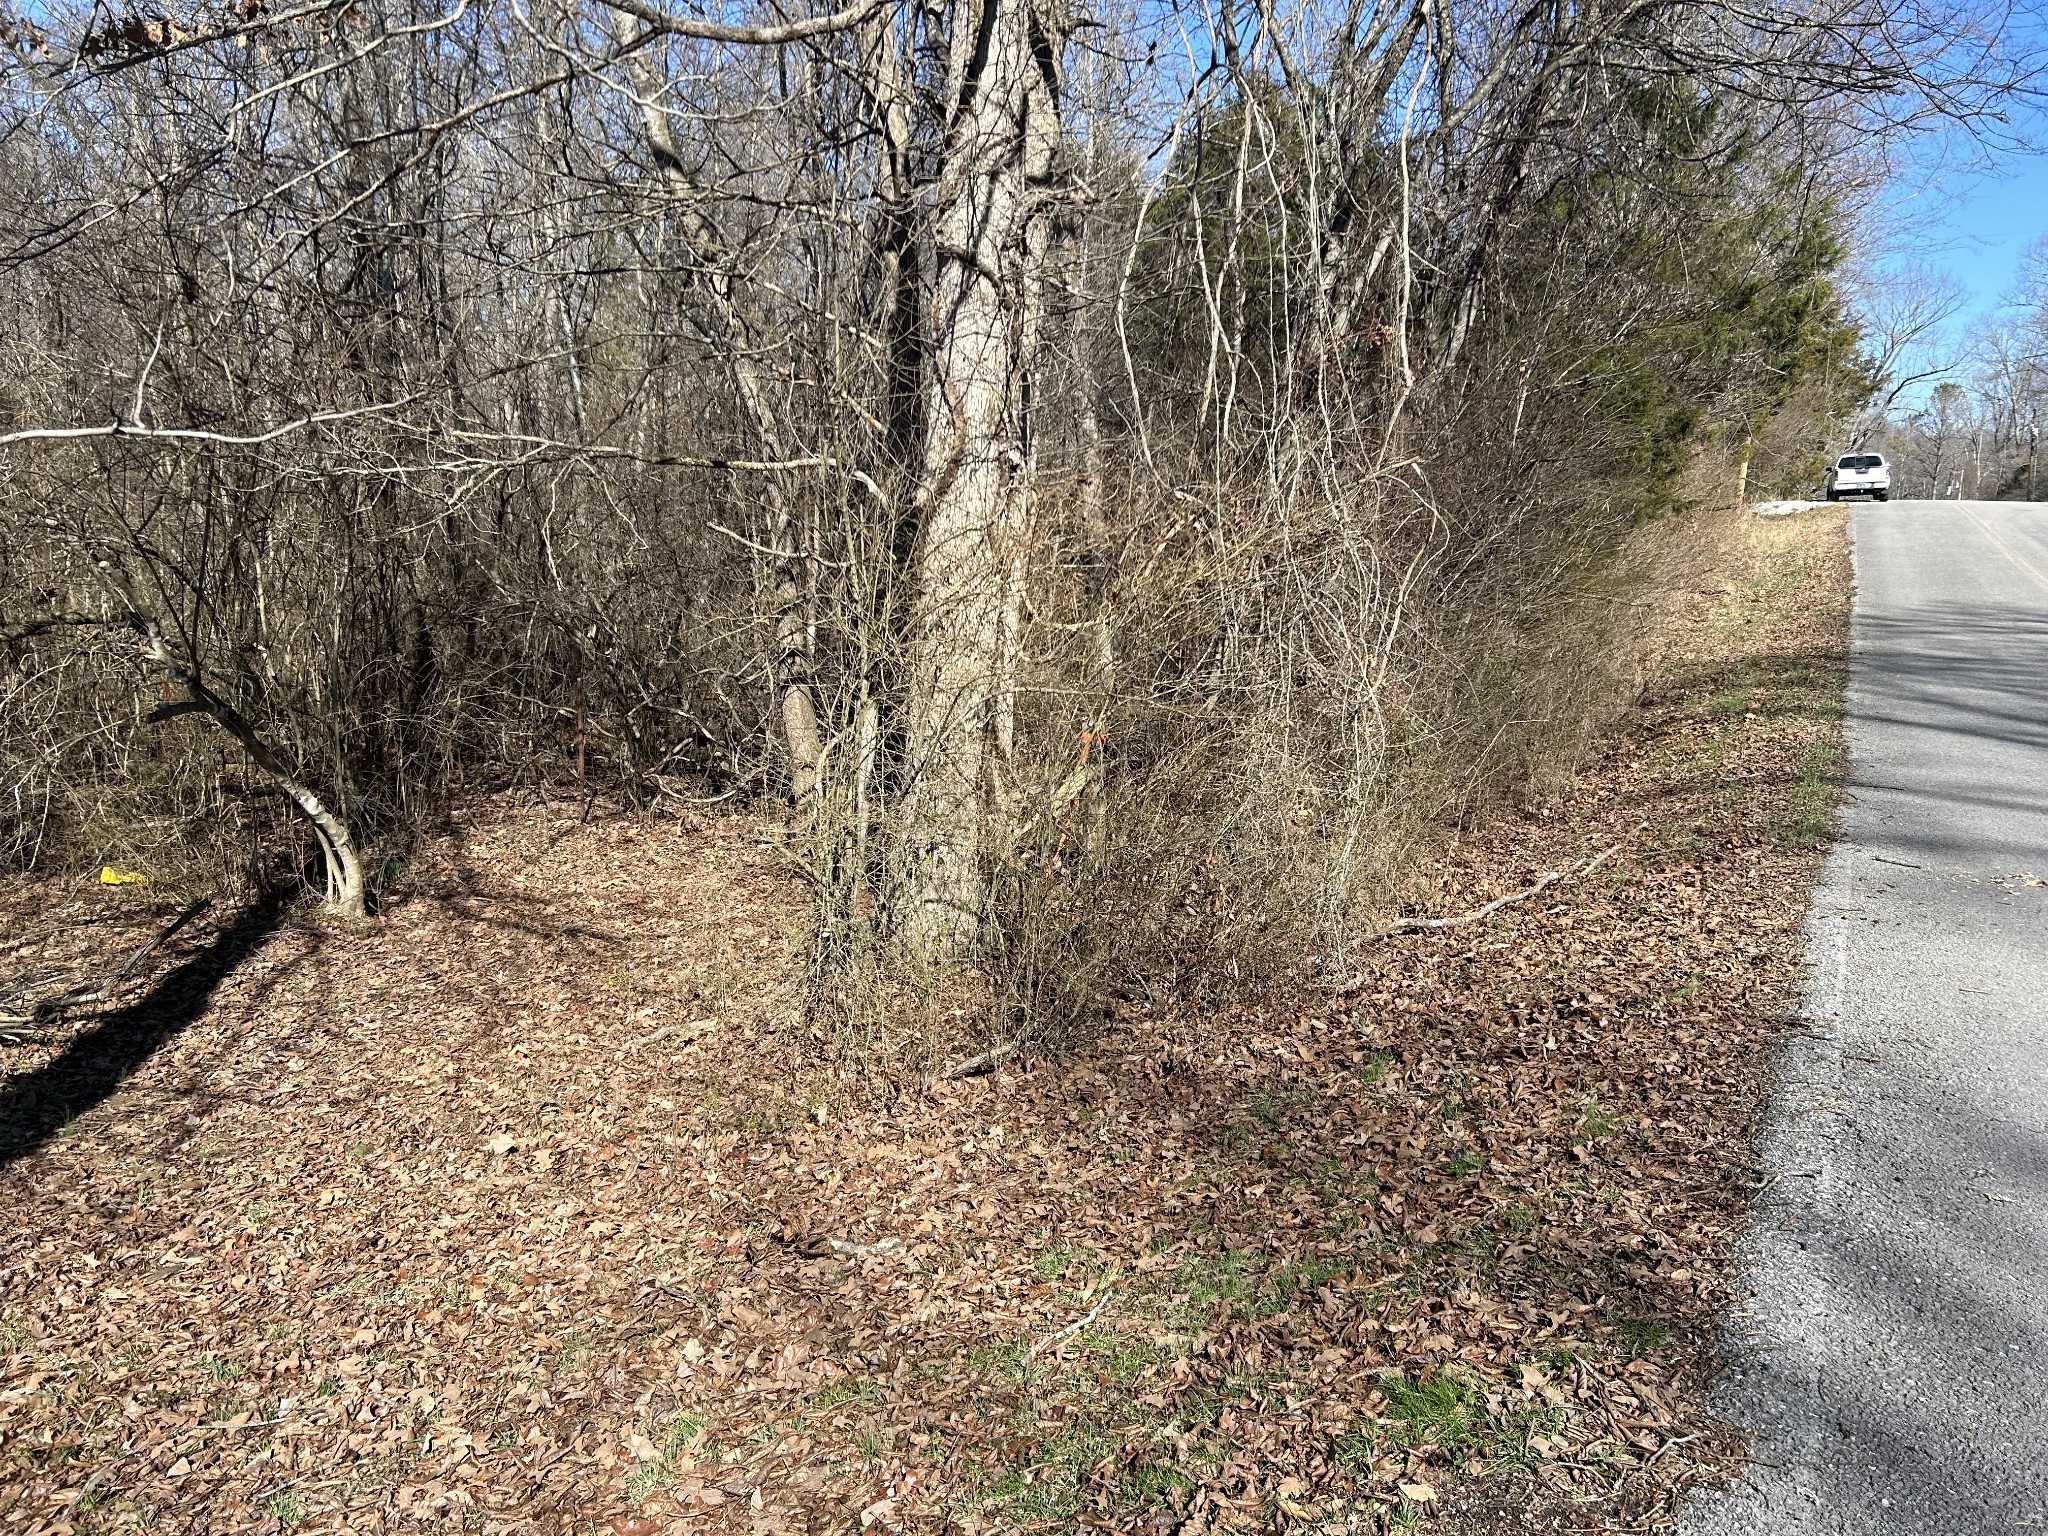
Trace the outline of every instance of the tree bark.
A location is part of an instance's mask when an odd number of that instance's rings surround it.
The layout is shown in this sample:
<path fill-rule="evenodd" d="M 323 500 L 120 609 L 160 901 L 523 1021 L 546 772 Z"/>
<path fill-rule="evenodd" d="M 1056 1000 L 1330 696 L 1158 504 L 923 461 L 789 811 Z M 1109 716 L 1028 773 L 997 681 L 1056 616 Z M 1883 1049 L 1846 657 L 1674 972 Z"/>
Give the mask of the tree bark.
<path fill-rule="evenodd" d="M 948 59 L 948 99 L 954 104 L 934 206 L 935 260 L 917 497 L 921 524 L 910 680 L 904 938 L 912 950 L 941 958 L 969 948 L 985 915 L 990 857 L 1002 846 L 1014 728 L 1015 677 L 1031 516 L 1030 370 L 1039 328 L 1054 160 L 1059 138 L 1059 69 L 1065 25 L 1032 0 L 956 0 Z"/>

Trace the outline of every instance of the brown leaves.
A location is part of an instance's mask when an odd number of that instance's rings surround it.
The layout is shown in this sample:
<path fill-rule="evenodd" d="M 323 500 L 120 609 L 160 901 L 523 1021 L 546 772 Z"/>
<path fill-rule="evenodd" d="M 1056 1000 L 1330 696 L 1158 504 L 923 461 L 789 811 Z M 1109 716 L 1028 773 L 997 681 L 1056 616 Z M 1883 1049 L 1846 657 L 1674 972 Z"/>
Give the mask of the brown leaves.
<path fill-rule="evenodd" d="M 74 1524 L 88 1489 L 115 1523 L 147 1506 L 164 1532 L 381 1520 L 391 1529 L 751 1531 L 1369 1528 L 1398 1510 L 1448 1509 L 1476 1530 L 1497 1487 L 1504 1529 L 1655 1521 L 1720 1452 L 1700 1406 L 1772 1043 L 1796 983 L 1797 910 L 1814 858 L 1772 835 L 1839 675 L 1840 610 L 1790 588 L 1801 611 L 1758 623 L 1583 773 L 1567 815 L 1506 821 L 1468 840 L 1428 896 L 1429 911 L 1467 911 L 1619 841 L 1607 865 L 1468 927 L 1387 939 L 1348 1000 L 1235 1014 L 1125 1011 L 1068 1063 L 1023 1062 L 888 1103 L 857 1098 L 789 1021 L 801 907 L 740 818 L 698 829 L 499 810 L 465 828 L 376 934 L 344 940 L 315 923 L 278 932 L 103 1106 L 4 1175 L 13 1211 L 0 1288 L 8 1360 L 0 1400 L 0 1506 L 26 1534 Z M 88 929 L 51 928 L 24 965 L 81 959 Z M 36 883 L 0 891 L 20 924 L 64 917 Z M 1763 707 L 1737 725 L 1712 713 L 1731 667 Z"/>

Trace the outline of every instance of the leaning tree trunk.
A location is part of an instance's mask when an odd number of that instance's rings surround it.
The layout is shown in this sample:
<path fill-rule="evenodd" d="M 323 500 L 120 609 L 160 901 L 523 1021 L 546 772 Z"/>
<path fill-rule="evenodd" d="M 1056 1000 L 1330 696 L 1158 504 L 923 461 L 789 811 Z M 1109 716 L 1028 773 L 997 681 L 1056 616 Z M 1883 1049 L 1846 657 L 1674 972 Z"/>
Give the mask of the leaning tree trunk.
<path fill-rule="evenodd" d="M 917 495 L 920 532 L 911 652 L 905 838 L 904 942 L 915 952 L 944 957 L 970 946 L 986 907 L 989 859 L 1005 840 L 1016 662 L 1032 504 L 1028 380 L 1040 317 L 1054 155 L 1059 136 L 1059 65 L 1065 30 L 1040 0 L 954 0 L 946 98 L 954 104 L 933 210 L 935 258 Z"/>
<path fill-rule="evenodd" d="M 366 916 L 366 887 L 362 866 L 346 824 L 328 808 L 317 792 L 296 777 L 282 757 L 257 735 L 253 727 L 232 705 L 215 693 L 178 653 L 154 621 L 138 619 L 143 657 L 169 674 L 184 690 L 187 698 L 157 707 L 149 719 L 161 720 L 188 713 L 204 713 L 241 745 L 258 767 L 268 774 L 306 817 L 321 846 L 325 868 L 327 911 L 339 916 L 359 918 Z"/>

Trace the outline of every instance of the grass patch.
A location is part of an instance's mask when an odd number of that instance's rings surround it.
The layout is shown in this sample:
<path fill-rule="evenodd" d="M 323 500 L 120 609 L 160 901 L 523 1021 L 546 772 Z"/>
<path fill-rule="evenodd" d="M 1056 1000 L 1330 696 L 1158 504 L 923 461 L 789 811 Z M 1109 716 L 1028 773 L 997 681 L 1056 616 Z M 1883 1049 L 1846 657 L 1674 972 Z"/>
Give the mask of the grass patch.
<path fill-rule="evenodd" d="M 656 1459 L 641 1466 L 629 1475 L 626 1485 L 628 1496 L 636 1502 L 645 1498 L 670 1477 L 691 1446 L 703 1434 L 705 1426 L 702 1417 L 687 1411 L 678 1411 L 672 1415 L 664 1426 L 657 1444 L 658 1452 Z"/>
<path fill-rule="evenodd" d="M 1047 1249 L 1039 1255 L 1034 1264 L 1034 1272 L 1040 1280 L 1049 1283 L 1061 1279 L 1072 1266 L 1079 1254 L 1079 1249 L 1070 1246 L 1058 1245 Z"/>
<path fill-rule="evenodd" d="M 1091 1363 L 1107 1383 L 1125 1385 L 1135 1380 L 1159 1359 L 1158 1351 L 1150 1342 L 1105 1329 L 1084 1332 L 1078 1341 Z"/>
<path fill-rule="evenodd" d="M 847 1407 L 868 1408 L 879 1403 L 885 1393 L 884 1384 L 871 1379 L 846 1376 L 826 1384 L 813 1400 L 810 1411 L 816 1415 Z"/>
<path fill-rule="evenodd" d="M 1839 763 L 1839 752 L 1833 742 L 1819 742 L 1808 748 L 1801 765 L 1800 775 L 1788 792 L 1785 816 L 1772 830 L 1773 839 L 1787 849 L 1810 850 L 1825 846 L 1832 836 L 1836 798 L 1835 776 Z"/>
<path fill-rule="evenodd" d="M 1287 1309 L 1298 1295 L 1315 1290 L 1353 1266 L 1335 1259 L 1288 1262 L 1268 1266 L 1260 1256 L 1249 1251 L 1233 1250 L 1217 1255 L 1198 1256 L 1183 1263 L 1175 1280 L 1191 1311 L 1202 1316 L 1221 1304 L 1235 1305 L 1248 1317 L 1256 1319 L 1272 1316 Z"/>
<path fill-rule="evenodd" d="M 1594 1140 L 1612 1135 L 1620 1126 L 1620 1119 L 1611 1106 L 1604 1105 L 1596 1094 L 1590 1096 L 1583 1102 L 1580 1129 L 1584 1138 Z"/>
<path fill-rule="evenodd" d="M 1623 1321 L 1616 1325 L 1615 1336 L 1633 1355 L 1667 1350 L 1676 1342 L 1677 1336 L 1673 1329 L 1655 1320 L 1638 1319 Z"/>
<path fill-rule="evenodd" d="M 1339 1439 L 1334 1448 L 1338 1463 L 1355 1472 L 1364 1469 L 1383 1451 L 1412 1452 L 1429 1445 L 1442 1454 L 1455 1470 L 1472 1474 L 1493 1465 L 1526 1464 L 1530 1457 L 1528 1442 L 1532 1435 L 1554 1433 L 1560 1421 L 1555 1411 L 1542 1408 L 1519 1408 L 1503 1412 L 1491 1410 L 1483 1393 L 1457 1378 L 1439 1373 L 1416 1378 L 1389 1372 L 1378 1383 L 1387 1405 L 1380 1422 L 1373 1428 L 1352 1431 Z"/>

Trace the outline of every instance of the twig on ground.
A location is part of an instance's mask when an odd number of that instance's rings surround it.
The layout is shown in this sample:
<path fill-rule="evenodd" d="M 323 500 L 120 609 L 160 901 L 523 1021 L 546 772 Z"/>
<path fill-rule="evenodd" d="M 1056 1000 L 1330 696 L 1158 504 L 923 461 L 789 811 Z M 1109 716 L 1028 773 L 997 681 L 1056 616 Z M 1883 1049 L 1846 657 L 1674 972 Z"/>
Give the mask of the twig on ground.
<path fill-rule="evenodd" d="M 1474 923 L 1510 905 L 1529 899 L 1563 880 L 1590 874 L 1620 849 L 1620 844 L 1614 844 L 1576 865 L 1546 874 L 1529 887 L 1503 896 L 1469 912 L 1441 918 L 1403 918 L 1362 936 L 1361 942 L 1369 943 L 1406 932 L 1442 930 Z M 1363 985 L 1364 977 L 1354 976 L 1335 989 L 1341 995 Z"/>
<path fill-rule="evenodd" d="M 1705 1432 L 1701 1432 L 1668 1440 L 1653 1453 L 1644 1464 L 1645 1471 L 1656 1464 L 1659 1459 L 1672 1449 L 1706 1438 Z"/>
<path fill-rule="evenodd" d="M 1106 1285 L 1095 1304 L 1088 1313 L 1042 1340 L 1030 1350 L 1025 1358 L 1027 1362 L 1046 1350 L 1054 1348 L 1092 1325 L 1102 1312 L 1114 1289 L 1113 1285 Z"/>
<path fill-rule="evenodd" d="M 1752 1196 L 1759 1195 L 1772 1188 L 1778 1183 L 1791 1178 L 1818 1178 L 1823 1174 L 1821 1169 L 1791 1169 L 1775 1171 L 1761 1177 L 1751 1190 Z"/>

